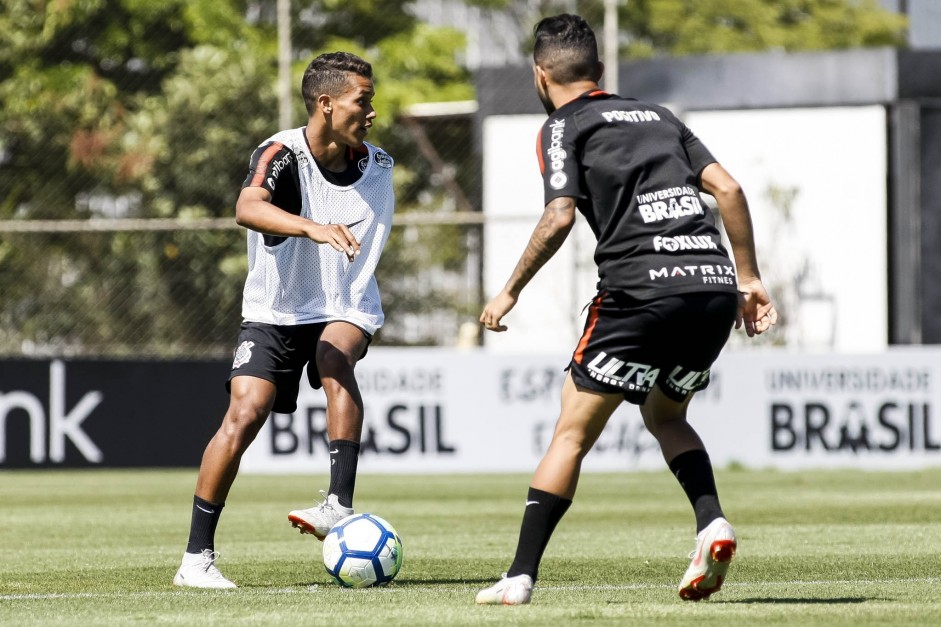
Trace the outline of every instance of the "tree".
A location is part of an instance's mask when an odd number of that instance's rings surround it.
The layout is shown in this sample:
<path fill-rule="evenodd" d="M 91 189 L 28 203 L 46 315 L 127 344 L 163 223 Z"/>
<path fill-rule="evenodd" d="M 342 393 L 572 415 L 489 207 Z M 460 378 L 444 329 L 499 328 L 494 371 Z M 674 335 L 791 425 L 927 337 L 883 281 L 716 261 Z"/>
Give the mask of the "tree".
<path fill-rule="evenodd" d="M 231 217 L 252 148 L 277 130 L 274 1 L 225 0 L 85 0 L 73 2 L 5 0 L 0 11 L 0 189 L 0 219 L 82 219 L 94 217 L 184 218 Z M 0 234 L 0 352 L 191 355 L 227 353 L 236 328 L 245 261 L 242 232 L 236 230 L 59 234 Z M 395 121 L 399 109 L 416 101 L 471 98 L 470 76 L 455 61 L 463 41 L 455 31 L 427 27 L 405 11 L 405 0 L 294 1 L 294 92 L 299 92 L 301 74 L 314 53 L 341 48 L 360 53 L 376 66 L 379 119 L 373 140 L 397 157 L 396 184 L 401 189 L 399 211 L 421 209 L 435 181 Z M 401 272 L 417 273 L 420 263 L 446 268 L 460 255 L 459 246 L 442 247 L 442 254 L 410 254 L 393 242 L 383 270 L 389 276 L 391 309 L 408 302 L 395 296 Z M 302 105 L 295 107 L 298 126 L 305 120 Z"/>
<path fill-rule="evenodd" d="M 144 124 L 148 104 L 159 98 L 164 84 L 192 60 L 183 51 L 216 46 L 228 50 L 251 45 L 264 52 L 263 38 L 243 20 L 244 3 L 209 0 L 153 2 L 137 0 L 46 3 L 23 0 L 6 0 L 0 18 L 0 187 L 7 191 L 0 203 L 0 219 L 58 219 L 100 217 L 141 217 L 184 214 L 193 203 L 215 204 L 192 194 L 169 210 L 154 201 L 152 190 L 163 185 L 150 176 L 168 144 L 160 131 L 177 128 Z M 9 235 L 0 240 L 0 288 L 5 296 L 0 307 L 0 321 L 5 331 L 4 351 L 133 353 L 137 346 L 156 353 L 185 335 L 187 325 L 168 322 L 175 311 L 170 300 L 155 297 L 171 290 L 161 283 L 161 268 L 177 247 L 155 235 L 86 233 L 70 235 Z M 168 328 L 176 332 L 149 343 L 155 332 Z"/>
<path fill-rule="evenodd" d="M 639 58 L 661 55 L 675 56 L 779 49 L 788 51 L 836 49 L 904 45 L 907 22 L 905 16 L 882 9 L 875 0 L 629 0 L 619 3 L 618 10 L 622 57 Z M 510 12 L 519 24 L 522 47 L 531 51 L 531 30 L 538 18 L 562 12 L 577 11 L 600 32 L 605 8 L 600 0 L 574 2 L 563 0 L 542 0 L 522 4 L 511 0 L 465 0 L 468 4 L 491 10 Z"/>
<path fill-rule="evenodd" d="M 683 55 L 779 49 L 787 51 L 837 49 L 903 45 L 906 22 L 904 17 L 882 9 L 872 0 L 631 0 L 621 11 L 621 24 L 629 39 L 625 52 L 633 58 L 662 54 Z"/>

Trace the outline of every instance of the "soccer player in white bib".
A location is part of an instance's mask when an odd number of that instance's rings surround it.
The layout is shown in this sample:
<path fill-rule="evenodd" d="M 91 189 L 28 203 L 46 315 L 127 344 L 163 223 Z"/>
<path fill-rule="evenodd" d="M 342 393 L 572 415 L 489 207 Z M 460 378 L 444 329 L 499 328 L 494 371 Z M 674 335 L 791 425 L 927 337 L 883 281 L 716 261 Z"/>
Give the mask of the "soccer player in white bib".
<path fill-rule="evenodd" d="M 365 141 L 376 115 L 371 102 L 374 96 L 371 65 L 353 54 L 337 52 L 317 56 L 305 71 L 301 90 L 310 117 L 306 126 L 276 133 L 252 153 L 249 171 L 236 205 L 236 222 L 248 229 L 248 275 L 244 286 L 241 330 L 228 383 L 230 403 L 221 425 L 204 452 L 195 490 L 189 539 L 174 585 L 202 588 L 236 588 L 215 566 L 214 532 L 243 455 L 271 412 L 295 412 L 300 379 L 305 370 L 312 388 L 323 387 L 327 400 L 327 428 L 330 458 L 330 483 L 320 503 L 288 513 L 293 526 L 322 540 L 334 523 L 353 512 L 353 498 L 363 419 L 363 403 L 353 370 L 384 320 L 374 271 L 390 232 L 394 208 L 391 156 Z"/>

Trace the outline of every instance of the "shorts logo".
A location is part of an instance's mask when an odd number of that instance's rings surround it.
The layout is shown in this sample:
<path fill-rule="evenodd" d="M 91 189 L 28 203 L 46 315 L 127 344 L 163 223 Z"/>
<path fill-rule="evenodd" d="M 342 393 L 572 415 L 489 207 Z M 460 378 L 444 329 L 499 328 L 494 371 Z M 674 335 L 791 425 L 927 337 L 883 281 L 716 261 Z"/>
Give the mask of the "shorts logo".
<path fill-rule="evenodd" d="M 232 368 L 236 369 L 250 360 L 252 355 L 251 349 L 254 345 L 254 342 L 250 341 L 244 341 L 238 348 L 236 352 Z"/>
<path fill-rule="evenodd" d="M 672 390 L 681 394 L 687 394 L 704 388 L 708 383 L 710 376 L 710 372 L 708 369 L 704 371 L 694 371 L 678 366 L 672 370 L 665 382 L 666 386 Z"/>
<path fill-rule="evenodd" d="M 625 362 L 615 357 L 610 357 L 602 350 L 587 366 L 588 374 L 594 379 L 606 384 L 623 388 L 628 390 L 649 392 L 657 378 L 660 370 L 649 365 L 631 362 Z"/>

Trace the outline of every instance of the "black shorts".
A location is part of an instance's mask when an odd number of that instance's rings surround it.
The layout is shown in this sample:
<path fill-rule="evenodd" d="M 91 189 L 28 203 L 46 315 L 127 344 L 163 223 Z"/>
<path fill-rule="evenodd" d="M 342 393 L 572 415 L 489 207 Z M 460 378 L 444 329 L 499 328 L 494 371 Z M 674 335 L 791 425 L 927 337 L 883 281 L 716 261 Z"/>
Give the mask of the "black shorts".
<path fill-rule="evenodd" d="M 316 363 L 316 350 L 321 335 L 328 322 L 309 324 L 280 326 L 256 322 L 242 322 L 238 343 L 226 388 L 230 392 L 231 380 L 237 376 L 247 375 L 270 381 L 276 386 L 276 396 L 272 411 L 279 413 L 291 413 L 296 410 L 301 374 L 306 364 L 308 381 L 315 390 L 322 386 Z M 363 330 L 364 336 L 371 341 L 371 336 Z M 368 344 L 360 358 L 366 355 Z"/>
<path fill-rule="evenodd" d="M 603 393 L 622 392 L 627 402 L 642 405 L 655 382 L 670 399 L 682 402 L 689 394 L 707 387 L 709 380 L 709 369 L 727 341 L 737 313 L 738 295 L 728 292 L 696 292 L 650 300 L 638 300 L 622 293 L 602 291 L 592 300 L 582 337 L 569 365 L 574 382 L 580 386 Z"/>

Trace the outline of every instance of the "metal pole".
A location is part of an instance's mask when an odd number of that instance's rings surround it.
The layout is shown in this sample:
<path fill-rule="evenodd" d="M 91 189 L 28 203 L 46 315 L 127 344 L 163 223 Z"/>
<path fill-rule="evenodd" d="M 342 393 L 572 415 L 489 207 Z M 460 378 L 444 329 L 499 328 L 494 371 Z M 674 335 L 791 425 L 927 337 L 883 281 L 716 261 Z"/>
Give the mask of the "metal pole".
<path fill-rule="evenodd" d="M 618 79 L 619 72 L 618 67 L 618 0 L 605 0 L 604 5 L 604 63 L 605 67 L 604 82 L 604 87 L 607 92 L 617 94 L 619 90 Z"/>
<path fill-rule="evenodd" d="M 289 129 L 293 124 L 291 86 L 291 0 L 277 0 L 278 60 L 278 72 L 277 93 L 279 104 L 279 129 Z"/>

